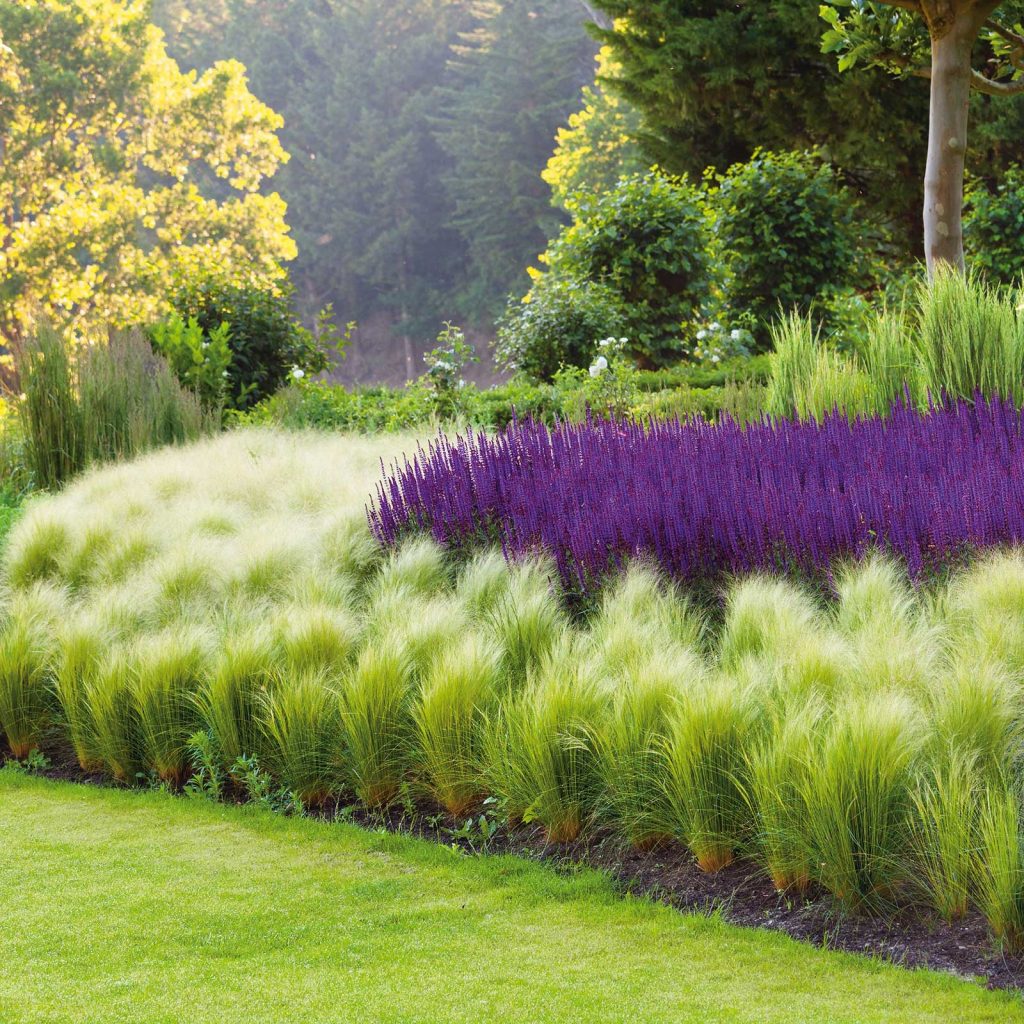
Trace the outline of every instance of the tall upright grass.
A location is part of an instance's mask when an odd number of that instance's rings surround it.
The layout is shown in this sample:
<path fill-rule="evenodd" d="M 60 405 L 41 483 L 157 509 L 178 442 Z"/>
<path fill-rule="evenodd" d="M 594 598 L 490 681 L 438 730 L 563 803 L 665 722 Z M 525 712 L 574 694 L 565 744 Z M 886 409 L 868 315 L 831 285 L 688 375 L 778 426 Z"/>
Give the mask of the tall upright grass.
<path fill-rule="evenodd" d="M 47 594 L 45 587 L 36 587 L 18 595 L 6 611 L 5 620 L 0 627 L 0 728 L 14 758 L 24 758 L 41 745 L 51 719 L 52 703 L 49 681 L 50 665 L 54 655 L 53 591 Z"/>
<path fill-rule="evenodd" d="M 943 401 L 972 400 L 978 395 L 1002 398 L 1024 406 L 1024 317 L 1020 295 L 986 282 L 982 277 L 938 272 L 930 282 L 920 282 L 909 301 L 878 310 L 868 322 L 864 339 L 852 355 L 843 355 L 823 343 L 812 320 L 792 312 L 773 325 L 774 361 L 765 409 L 772 415 L 819 420 L 836 409 L 855 415 L 886 415 L 894 404 L 907 398 L 920 408 Z"/>
<path fill-rule="evenodd" d="M 852 907 L 894 903 L 900 886 L 906 883 L 906 851 L 911 834 L 911 818 L 916 761 L 921 747 L 922 737 L 919 709 L 902 696 L 884 691 L 851 700 L 834 710 L 830 725 L 813 753 L 814 768 L 800 781 L 801 801 L 805 810 L 814 876 L 840 903 Z"/>
<path fill-rule="evenodd" d="M 307 670 L 296 675 L 286 675 L 258 694 L 259 724 L 266 737 L 266 765 L 286 787 L 306 806 L 320 807 L 341 788 L 344 779 L 341 738 L 342 727 L 338 693 L 330 677 L 322 673 Z"/>
<path fill-rule="evenodd" d="M 494 792 L 506 801 L 511 815 L 525 821 L 535 821 L 542 825 L 550 843 L 564 843 L 576 840 L 597 808 L 600 790 L 600 775 L 595 738 L 600 732 L 606 709 L 606 698 L 593 679 L 587 675 L 578 652 L 566 644 L 549 657 L 526 688 L 507 697 L 489 723 L 485 741 L 489 779 Z"/>
<path fill-rule="evenodd" d="M 132 456 L 150 448 L 192 440 L 220 426 L 220 412 L 207 410 L 196 396 L 182 388 L 164 358 L 155 354 L 140 331 L 112 332 L 110 336 L 72 353 L 68 341 L 44 322 L 16 349 L 16 363 L 24 398 L 18 404 L 27 443 L 27 455 L 37 487 L 55 489 L 89 464 Z"/>
<path fill-rule="evenodd" d="M 454 816 L 460 817 L 478 805 L 485 792 L 484 730 L 487 716 L 497 696 L 500 654 L 493 644 L 472 633 L 455 646 L 440 654 L 429 670 L 414 708 L 416 757 L 418 773 L 434 800 Z"/>

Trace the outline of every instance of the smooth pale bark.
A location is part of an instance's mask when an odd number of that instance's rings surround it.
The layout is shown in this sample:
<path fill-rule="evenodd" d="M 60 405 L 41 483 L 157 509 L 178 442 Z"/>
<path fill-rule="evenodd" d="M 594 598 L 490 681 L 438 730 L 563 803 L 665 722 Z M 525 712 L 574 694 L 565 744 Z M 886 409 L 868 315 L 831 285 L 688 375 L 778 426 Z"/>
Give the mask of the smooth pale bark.
<path fill-rule="evenodd" d="M 972 48 L 980 29 L 974 17 L 959 17 L 941 34 L 932 33 L 931 95 L 928 156 L 925 176 L 924 233 L 925 250 L 929 273 L 933 274 L 941 263 L 963 270 L 965 266 L 962 229 L 962 214 L 969 103 L 972 84 Z"/>

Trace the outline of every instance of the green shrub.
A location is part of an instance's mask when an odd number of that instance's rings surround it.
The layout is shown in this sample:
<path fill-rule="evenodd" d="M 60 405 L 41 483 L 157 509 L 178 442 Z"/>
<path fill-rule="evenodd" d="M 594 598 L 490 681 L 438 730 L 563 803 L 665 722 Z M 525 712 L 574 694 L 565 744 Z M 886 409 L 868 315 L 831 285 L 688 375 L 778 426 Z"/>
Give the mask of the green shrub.
<path fill-rule="evenodd" d="M 222 281 L 213 276 L 191 281 L 170 298 L 175 315 L 186 324 L 194 320 L 208 340 L 226 325 L 231 356 L 227 379 L 226 406 L 232 409 L 244 410 L 275 393 L 294 373 L 298 376 L 320 372 L 327 367 L 327 356 L 314 335 L 297 321 L 291 309 L 292 288 L 284 287 L 275 291 Z"/>
<path fill-rule="evenodd" d="M 1024 262 L 1024 169 L 1013 165 L 1003 172 L 993 191 L 980 182 L 974 184 L 967 193 L 964 214 L 964 238 L 971 266 L 993 281 L 1008 285 L 1020 284 Z"/>
<path fill-rule="evenodd" d="M 624 313 L 623 330 L 612 332 L 609 325 L 589 339 L 591 343 L 611 333 L 620 333 L 629 338 L 631 355 L 643 365 L 663 365 L 679 353 L 683 328 L 696 320 L 709 288 L 709 264 L 706 220 L 698 192 L 684 181 L 654 171 L 622 178 L 614 190 L 596 197 L 580 193 L 570 210 L 574 221 L 554 240 L 542 258 L 548 269 L 538 288 L 549 287 L 551 282 L 595 282 L 612 290 Z"/>
<path fill-rule="evenodd" d="M 562 366 L 582 368 L 588 365 L 597 339 L 625 331 L 626 316 L 614 288 L 607 285 L 552 273 L 539 278 L 524 301 L 512 298 L 498 327 L 497 356 L 504 365 L 534 381 L 550 382 Z"/>
<path fill-rule="evenodd" d="M 808 313 L 818 299 L 856 282 L 858 237 L 855 206 L 851 196 L 839 186 L 831 169 L 811 154 L 756 151 L 747 163 L 734 165 L 725 174 L 709 179 L 708 203 L 713 211 L 715 239 L 728 265 L 724 302 L 730 310 L 751 314 L 760 321 L 769 321 L 781 309 Z"/>
<path fill-rule="evenodd" d="M 205 331 L 194 316 L 185 322 L 177 312 L 149 327 L 149 336 L 154 349 L 166 358 L 181 384 L 201 397 L 207 407 L 220 409 L 224 403 L 232 357 L 230 342 L 230 324 L 223 323 L 209 331 Z"/>

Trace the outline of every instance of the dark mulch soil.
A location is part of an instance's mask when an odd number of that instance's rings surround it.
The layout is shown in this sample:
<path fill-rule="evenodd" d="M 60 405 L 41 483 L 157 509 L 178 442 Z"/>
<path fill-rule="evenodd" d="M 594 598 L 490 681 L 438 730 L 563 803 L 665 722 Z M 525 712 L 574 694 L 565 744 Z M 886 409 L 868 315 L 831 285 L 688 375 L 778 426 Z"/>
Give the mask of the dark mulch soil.
<path fill-rule="evenodd" d="M 647 897 L 684 911 L 720 914 L 732 924 L 776 930 L 814 945 L 876 957 L 911 968 L 920 967 L 949 972 L 968 979 L 982 978 L 990 988 L 1024 990 L 1024 957 L 1005 957 L 994 946 L 983 918 L 975 912 L 953 926 L 911 910 L 887 917 L 843 914 L 826 894 L 821 892 L 795 898 L 777 892 L 765 875 L 749 862 L 739 861 L 714 875 L 702 872 L 686 849 L 673 844 L 651 851 L 638 851 L 626 845 L 613 834 L 595 830 L 573 844 L 548 844 L 541 829 L 530 826 L 502 828 L 485 844 L 477 832 L 471 839 L 457 834 L 460 823 L 427 807 L 395 807 L 379 813 L 341 803 L 322 808 L 317 814 L 327 820 L 345 819 L 368 829 L 381 829 L 462 848 L 468 853 L 506 853 L 546 863 L 568 873 L 584 866 L 607 872 L 624 893 Z M 105 785 L 103 777 L 84 775 L 71 759 L 59 758 L 41 773 L 50 778 Z"/>

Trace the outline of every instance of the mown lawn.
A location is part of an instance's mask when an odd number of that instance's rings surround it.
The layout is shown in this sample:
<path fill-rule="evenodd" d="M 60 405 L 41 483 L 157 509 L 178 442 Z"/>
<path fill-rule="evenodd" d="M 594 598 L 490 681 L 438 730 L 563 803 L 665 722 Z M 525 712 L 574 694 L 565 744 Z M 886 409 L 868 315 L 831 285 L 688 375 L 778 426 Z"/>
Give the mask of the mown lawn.
<path fill-rule="evenodd" d="M 38 780 L 4 770 L 0 772 L 0 882 L 4 922 L 0 939 L 0 1020 L 5 1024 L 84 1022 L 195 1024 L 326 1024 L 330 1022 L 694 1022 L 800 1022 L 978 1022 L 1024 1021 L 1024 1004 L 1018 997 L 990 992 L 973 983 L 810 948 L 784 938 L 617 897 L 604 877 L 588 872 L 569 879 L 515 858 L 469 858 L 426 843 L 246 809 Z"/>

